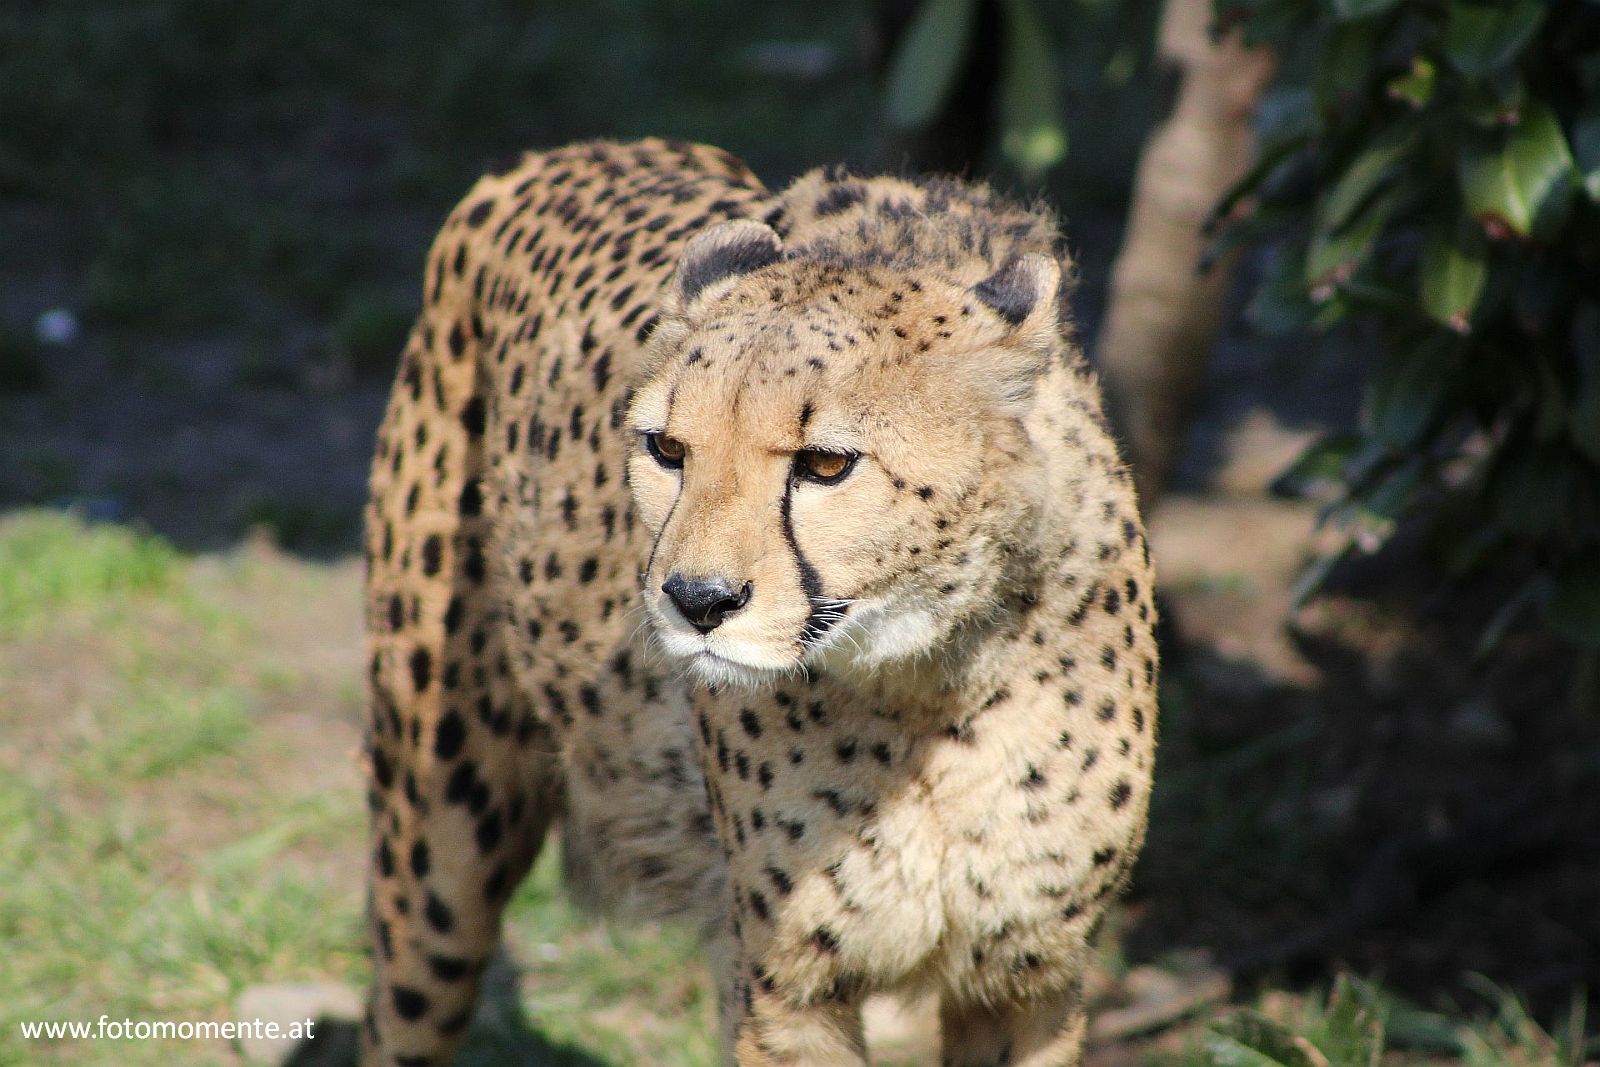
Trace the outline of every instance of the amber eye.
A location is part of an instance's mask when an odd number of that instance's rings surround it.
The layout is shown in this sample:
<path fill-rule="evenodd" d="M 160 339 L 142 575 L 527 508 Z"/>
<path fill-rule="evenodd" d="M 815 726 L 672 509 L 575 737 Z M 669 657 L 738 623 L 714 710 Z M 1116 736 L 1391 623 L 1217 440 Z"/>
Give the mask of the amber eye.
<path fill-rule="evenodd" d="M 683 443 L 660 432 L 647 432 L 643 434 L 646 450 L 663 468 L 678 469 L 682 467 L 686 454 L 686 448 Z"/>
<path fill-rule="evenodd" d="M 835 484 L 844 479 L 853 468 L 858 457 L 856 453 L 827 451 L 816 449 L 806 449 L 796 453 L 794 463 L 797 476 L 821 484 Z"/>

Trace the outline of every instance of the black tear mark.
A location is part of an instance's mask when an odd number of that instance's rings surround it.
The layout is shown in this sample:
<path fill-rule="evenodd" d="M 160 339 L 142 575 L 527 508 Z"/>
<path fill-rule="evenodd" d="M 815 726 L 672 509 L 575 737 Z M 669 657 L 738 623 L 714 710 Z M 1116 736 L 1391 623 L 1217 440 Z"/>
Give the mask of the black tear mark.
<path fill-rule="evenodd" d="M 801 644 L 803 648 L 811 646 L 825 635 L 832 627 L 835 620 L 833 615 L 825 615 L 818 601 L 821 593 L 820 575 L 799 548 L 794 532 L 792 520 L 792 495 L 795 481 L 791 478 L 786 485 L 781 507 L 781 526 L 783 535 L 797 566 L 802 590 L 807 598 L 809 613 L 801 631 Z"/>

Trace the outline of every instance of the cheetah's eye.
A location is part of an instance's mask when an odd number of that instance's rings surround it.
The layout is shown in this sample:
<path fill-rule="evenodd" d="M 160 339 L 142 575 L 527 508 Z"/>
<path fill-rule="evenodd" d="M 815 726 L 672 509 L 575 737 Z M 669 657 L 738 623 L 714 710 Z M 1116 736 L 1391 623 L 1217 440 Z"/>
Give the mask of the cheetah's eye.
<path fill-rule="evenodd" d="M 842 481 L 852 470 L 858 458 L 856 453 L 826 451 L 817 449 L 806 449 L 795 453 L 794 468 L 797 477 L 820 484 L 829 485 Z"/>
<path fill-rule="evenodd" d="M 686 455 L 686 447 L 682 442 L 661 432 L 651 431 L 643 434 L 646 451 L 663 467 L 669 469 L 681 469 Z"/>

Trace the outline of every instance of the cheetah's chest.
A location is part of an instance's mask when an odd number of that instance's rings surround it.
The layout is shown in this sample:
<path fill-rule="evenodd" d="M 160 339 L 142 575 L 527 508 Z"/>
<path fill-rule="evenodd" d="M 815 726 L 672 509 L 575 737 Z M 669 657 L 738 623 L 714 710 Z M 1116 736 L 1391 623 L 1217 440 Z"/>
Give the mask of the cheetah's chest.
<path fill-rule="evenodd" d="M 972 974 L 1002 942 L 1027 941 L 1027 931 L 1059 912 L 1060 888 L 1087 874 L 1088 858 L 1077 856 L 1082 837 L 1041 798 L 1030 796 L 1008 775 L 995 769 L 1004 762 L 979 759 L 965 746 L 930 741 L 924 754 L 923 773 L 891 796 L 882 797 L 853 844 L 829 871 L 843 908 L 852 917 L 843 934 L 850 947 L 886 985 L 913 985 Z"/>

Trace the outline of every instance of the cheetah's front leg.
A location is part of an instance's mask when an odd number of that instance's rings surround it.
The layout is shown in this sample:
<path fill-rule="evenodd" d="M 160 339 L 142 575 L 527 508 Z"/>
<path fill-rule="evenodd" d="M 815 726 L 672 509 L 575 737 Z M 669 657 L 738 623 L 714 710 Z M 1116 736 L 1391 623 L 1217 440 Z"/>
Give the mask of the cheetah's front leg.
<path fill-rule="evenodd" d="M 759 966 L 740 968 L 729 981 L 722 983 L 725 1048 L 733 1048 L 731 1062 L 741 1067 L 867 1067 L 861 996 L 853 994 L 832 995 L 807 1001 L 790 999 L 767 976 L 767 971 Z"/>
<path fill-rule="evenodd" d="M 942 1063 L 948 1067 L 1076 1067 L 1081 1063 L 1086 1026 L 1086 1010 L 1080 990 L 1068 990 L 1019 1003 L 990 1008 L 958 1004 L 946 997 L 941 1003 Z"/>

